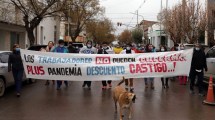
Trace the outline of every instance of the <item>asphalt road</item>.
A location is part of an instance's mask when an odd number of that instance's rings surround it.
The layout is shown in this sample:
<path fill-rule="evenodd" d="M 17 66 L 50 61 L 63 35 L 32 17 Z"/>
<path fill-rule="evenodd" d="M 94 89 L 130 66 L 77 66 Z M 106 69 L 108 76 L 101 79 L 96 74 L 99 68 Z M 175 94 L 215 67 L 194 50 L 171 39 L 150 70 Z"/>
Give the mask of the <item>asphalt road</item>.
<path fill-rule="evenodd" d="M 67 89 L 63 84 L 61 90 L 57 91 L 56 86 L 50 85 L 45 87 L 45 81 L 39 80 L 35 83 L 30 85 L 26 85 L 23 87 L 21 97 L 19 98 L 16 97 L 13 89 L 9 89 L 5 96 L 2 98 L 0 98 L 0 120 L 119 120 L 119 114 L 115 113 L 113 100 L 112 99 L 112 93 L 111 89 L 105 91 L 101 89 L 101 82 L 92 82 L 92 86 L 91 90 L 81 88 L 83 82 L 71 82 Z M 189 86 L 179 85 L 178 81 L 170 81 L 170 89 L 163 89 L 161 86 L 161 81 L 158 79 L 155 80 L 155 90 L 149 89 L 145 90 L 144 85 L 144 81 L 140 79 L 136 79 L 134 82 L 135 89 L 134 92 L 137 96 L 136 104 L 135 102 L 133 105 L 134 112 L 133 110 L 132 120 L 215 120 L 215 106 L 202 105 L 204 98 L 197 95 L 198 94 L 193 95 L 189 94 Z M 119 82 L 113 82 L 113 88 L 117 83 Z M 126 111 L 124 120 L 127 120 Z"/>

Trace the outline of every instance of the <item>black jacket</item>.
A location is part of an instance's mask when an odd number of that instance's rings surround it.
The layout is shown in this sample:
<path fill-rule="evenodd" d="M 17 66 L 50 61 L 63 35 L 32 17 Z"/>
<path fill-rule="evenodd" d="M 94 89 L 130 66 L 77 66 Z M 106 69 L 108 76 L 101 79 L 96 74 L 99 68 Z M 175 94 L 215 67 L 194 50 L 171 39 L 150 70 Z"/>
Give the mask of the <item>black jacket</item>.
<path fill-rule="evenodd" d="M 207 71 L 206 57 L 204 51 L 200 50 L 198 51 L 194 49 L 193 56 L 191 64 L 191 70 L 197 70 L 195 69 L 200 70 L 206 69 Z"/>
<path fill-rule="evenodd" d="M 24 70 L 23 65 L 23 63 L 21 58 L 20 53 L 14 52 L 9 55 L 8 64 L 8 71 L 11 71 L 11 67 L 12 69 L 13 70 Z"/>
<path fill-rule="evenodd" d="M 98 54 L 107 54 L 109 53 L 105 50 L 107 50 L 110 48 L 105 49 L 102 48 L 98 50 Z"/>
<path fill-rule="evenodd" d="M 78 53 L 78 50 L 73 46 L 69 46 L 68 49 L 69 53 Z"/>

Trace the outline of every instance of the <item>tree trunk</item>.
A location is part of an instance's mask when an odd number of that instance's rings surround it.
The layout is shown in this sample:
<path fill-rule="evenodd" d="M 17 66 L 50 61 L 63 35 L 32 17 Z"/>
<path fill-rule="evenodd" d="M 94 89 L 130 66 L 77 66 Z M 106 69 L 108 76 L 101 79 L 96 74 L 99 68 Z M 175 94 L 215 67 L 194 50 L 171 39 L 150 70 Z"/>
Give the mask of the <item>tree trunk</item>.
<path fill-rule="evenodd" d="M 30 43 L 30 47 L 31 46 L 35 44 L 35 42 L 34 29 L 29 28 L 25 30 L 27 30 L 28 38 Z"/>

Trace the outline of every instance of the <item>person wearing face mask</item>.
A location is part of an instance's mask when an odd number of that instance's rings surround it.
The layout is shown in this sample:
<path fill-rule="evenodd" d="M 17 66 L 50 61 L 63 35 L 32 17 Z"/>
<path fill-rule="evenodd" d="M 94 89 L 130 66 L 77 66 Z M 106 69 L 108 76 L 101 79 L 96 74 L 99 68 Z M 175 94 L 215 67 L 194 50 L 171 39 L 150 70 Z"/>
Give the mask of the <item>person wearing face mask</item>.
<path fill-rule="evenodd" d="M 125 79 L 125 82 L 126 90 L 128 90 L 130 86 L 130 91 L 133 92 L 134 91 L 133 82 L 133 78 L 129 78 L 131 79 Z M 126 47 L 126 49 L 120 52 L 122 53 L 119 54 L 135 54 L 135 52 L 136 51 L 132 50 L 132 45 L 131 44 L 127 44 Z"/>
<path fill-rule="evenodd" d="M 168 82 L 168 78 L 161 78 L 162 86 L 164 89 L 167 88 L 169 88 Z M 160 52 L 167 52 L 167 48 L 165 46 L 161 45 L 160 48 Z M 165 80 L 165 81 L 164 82 L 164 80 Z"/>
<path fill-rule="evenodd" d="M 145 52 L 148 53 L 152 53 L 157 51 L 155 50 L 153 45 L 151 44 L 147 44 L 146 47 Z M 154 89 L 154 78 L 148 78 L 144 78 L 145 82 L 145 88 L 148 88 L 148 79 L 150 80 L 151 84 L 151 89 Z"/>
<path fill-rule="evenodd" d="M 196 44 L 194 50 L 192 59 L 191 63 L 190 76 L 189 74 L 190 80 L 190 93 L 192 94 L 196 93 L 194 91 L 194 85 L 196 76 L 198 77 L 197 82 L 198 80 L 198 86 L 199 94 L 200 96 L 204 96 L 203 91 L 203 87 L 202 89 L 203 82 L 204 70 L 206 71 L 208 70 L 206 62 L 206 58 L 205 54 L 203 50 L 201 50 L 201 48 L 200 44 Z"/>
<path fill-rule="evenodd" d="M 52 50 L 54 51 L 52 52 L 59 53 L 68 53 L 68 49 L 64 46 L 64 40 L 60 39 L 58 42 L 58 46 Z M 57 80 L 57 90 L 59 90 L 62 84 L 62 81 L 61 80 Z M 68 87 L 68 81 L 64 81 L 66 87 Z"/>
<path fill-rule="evenodd" d="M 187 80 L 187 76 L 179 76 L 179 81 L 180 85 L 186 85 Z M 185 47 L 182 43 L 180 46 L 180 50 L 184 50 L 185 48 Z"/>
<path fill-rule="evenodd" d="M 18 44 L 14 44 L 12 53 L 9 55 L 8 64 L 8 72 L 12 71 L 13 77 L 15 82 L 16 92 L 17 97 L 20 97 L 21 87 L 22 83 L 23 75 L 24 70 L 22 60 L 20 53 L 20 48 Z"/>
<path fill-rule="evenodd" d="M 98 51 L 98 54 L 109 54 L 111 50 L 112 51 L 113 50 L 109 47 L 107 42 L 103 42 L 102 45 L 102 49 L 101 47 Z M 108 83 L 108 87 L 111 88 L 112 87 L 111 82 L 113 81 L 109 80 L 107 81 L 102 81 L 102 87 L 103 91 L 105 89 L 107 89 L 107 85 Z"/>
<path fill-rule="evenodd" d="M 69 54 L 70 53 L 78 53 L 78 48 L 77 48 L 74 46 L 73 46 L 72 42 L 69 42 L 68 47 Z"/>
<path fill-rule="evenodd" d="M 116 54 L 120 54 L 120 53 L 123 49 L 120 45 L 119 43 L 117 44 L 116 45 L 113 49 L 114 53 Z"/>
<path fill-rule="evenodd" d="M 97 54 L 97 50 L 94 46 L 93 48 L 93 42 L 89 40 L 86 42 L 86 46 L 82 47 L 79 52 L 79 54 Z M 84 81 L 83 85 L 82 86 L 83 88 L 87 85 L 90 90 L 91 88 L 91 81 Z"/>
<path fill-rule="evenodd" d="M 171 49 L 171 51 L 178 51 L 179 49 L 179 45 L 178 44 L 174 44 L 174 45 Z"/>
<path fill-rule="evenodd" d="M 51 52 L 54 48 L 54 42 L 53 41 L 49 41 L 48 44 L 48 45 L 45 50 L 47 51 L 45 52 Z M 48 86 L 49 84 L 49 80 L 47 80 L 45 84 L 46 85 Z M 53 85 L 56 83 L 54 82 L 56 81 L 52 80 Z M 43 49 L 39 50 L 42 51 L 42 50 Z"/>

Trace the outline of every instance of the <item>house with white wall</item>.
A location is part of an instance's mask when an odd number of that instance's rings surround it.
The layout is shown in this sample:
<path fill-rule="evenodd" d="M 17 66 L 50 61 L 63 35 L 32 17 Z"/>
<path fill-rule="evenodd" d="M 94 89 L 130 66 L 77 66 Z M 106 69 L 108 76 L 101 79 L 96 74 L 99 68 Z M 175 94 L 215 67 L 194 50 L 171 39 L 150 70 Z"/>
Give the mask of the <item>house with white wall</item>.
<path fill-rule="evenodd" d="M 164 45 L 168 47 L 172 47 L 174 45 L 173 41 L 169 39 L 171 37 L 167 36 L 169 35 L 165 33 L 163 25 L 158 24 L 160 23 L 155 23 L 157 24 L 154 24 L 148 28 L 148 32 L 149 42 L 152 44 L 158 49 L 160 45 Z"/>
<path fill-rule="evenodd" d="M 35 40 L 36 38 L 35 44 L 44 45 L 44 44 L 47 45 L 49 41 L 53 41 L 53 42 L 57 43 L 57 42 L 59 38 L 59 20 L 57 18 L 51 17 L 47 17 L 49 18 L 44 18 L 36 28 L 35 31 Z"/>

